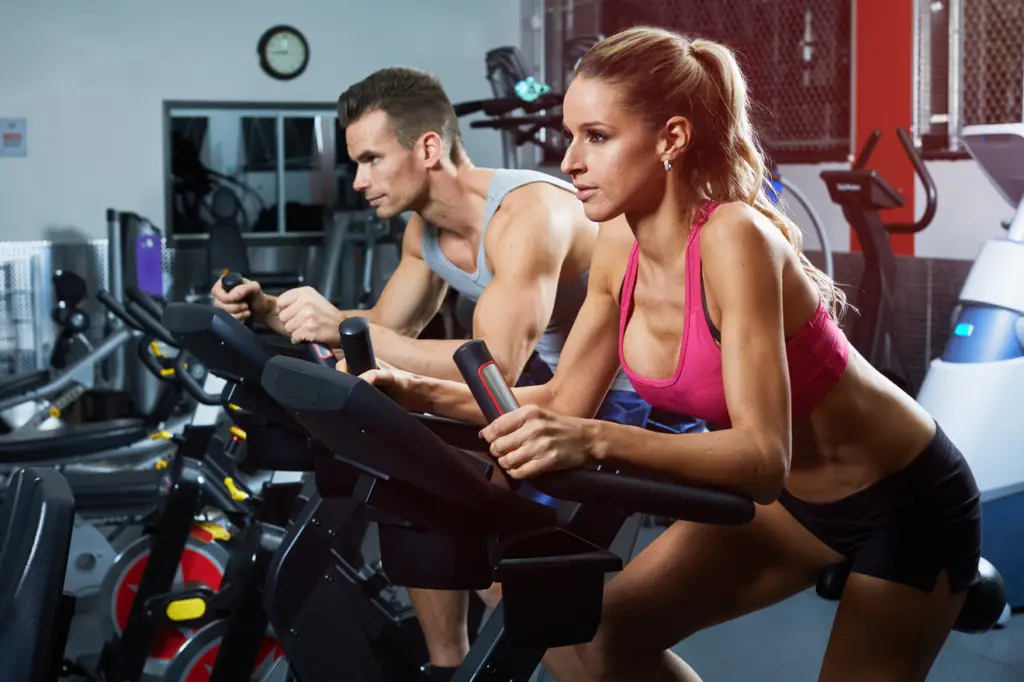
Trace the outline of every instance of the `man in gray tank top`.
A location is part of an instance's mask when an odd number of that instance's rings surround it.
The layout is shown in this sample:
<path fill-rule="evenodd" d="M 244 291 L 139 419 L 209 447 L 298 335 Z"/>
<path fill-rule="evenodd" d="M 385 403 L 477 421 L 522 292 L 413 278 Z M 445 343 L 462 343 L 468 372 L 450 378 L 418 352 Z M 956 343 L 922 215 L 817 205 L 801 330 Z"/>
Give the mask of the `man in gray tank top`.
<path fill-rule="evenodd" d="M 359 165 L 353 188 L 364 193 L 381 219 L 412 211 L 405 233 L 400 263 L 371 310 L 339 311 L 310 286 L 292 290 L 275 297 L 263 293 L 257 282 L 248 281 L 227 293 L 218 281 L 213 288 L 215 303 L 239 318 L 262 322 L 296 342 L 316 342 L 337 349 L 340 345 L 338 324 L 351 315 L 369 320 L 375 353 L 385 362 L 416 374 L 462 381 L 452 356 L 463 340 L 426 340 L 416 338 L 437 312 L 449 286 L 474 303 L 472 337 L 483 339 L 510 383 L 545 383 L 554 371 L 564 343 L 586 297 L 589 267 L 599 227 L 587 219 L 571 184 L 537 171 L 476 168 L 465 153 L 454 108 L 435 76 L 415 69 L 395 67 L 377 71 L 340 95 L 338 108 L 350 155 Z M 430 676 L 447 679 L 468 651 L 465 593 L 409 589 L 430 651 Z M 610 391 L 597 409 L 597 418 L 644 426 L 651 408 L 638 397 L 621 371 L 610 379 Z M 480 594 L 493 607 L 497 596 Z M 676 431 L 701 427 L 690 421 Z"/>

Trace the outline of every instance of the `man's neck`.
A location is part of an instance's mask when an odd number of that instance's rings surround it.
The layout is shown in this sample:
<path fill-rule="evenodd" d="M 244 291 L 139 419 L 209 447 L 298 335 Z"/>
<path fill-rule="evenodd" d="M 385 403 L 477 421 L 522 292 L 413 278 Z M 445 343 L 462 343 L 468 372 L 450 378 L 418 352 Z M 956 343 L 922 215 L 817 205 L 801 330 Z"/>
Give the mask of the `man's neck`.
<path fill-rule="evenodd" d="M 466 239 L 471 239 L 481 231 L 486 210 L 487 191 L 486 182 L 481 176 L 485 169 L 477 169 L 469 160 L 459 164 L 438 170 L 435 176 L 431 179 L 426 203 L 418 212 L 422 219 L 439 229 L 453 232 Z"/>

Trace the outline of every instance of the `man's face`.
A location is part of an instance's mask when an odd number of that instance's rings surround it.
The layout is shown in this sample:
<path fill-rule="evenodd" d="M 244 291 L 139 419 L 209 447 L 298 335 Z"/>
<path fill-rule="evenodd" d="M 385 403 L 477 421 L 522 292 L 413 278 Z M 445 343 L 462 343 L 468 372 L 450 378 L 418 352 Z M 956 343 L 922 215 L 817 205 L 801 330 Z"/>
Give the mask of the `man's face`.
<path fill-rule="evenodd" d="M 380 110 L 370 110 L 346 127 L 346 140 L 349 156 L 357 162 L 357 171 L 353 186 L 356 191 L 363 192 L 379 218 L 391 218 L 411 209 L 423 192 L 426 182 L 426 169 L 416 153 L 418 143 L 413 145 L 413 149 L 407 149 L 402 146 L 394 132 L 387 114 Z"/>

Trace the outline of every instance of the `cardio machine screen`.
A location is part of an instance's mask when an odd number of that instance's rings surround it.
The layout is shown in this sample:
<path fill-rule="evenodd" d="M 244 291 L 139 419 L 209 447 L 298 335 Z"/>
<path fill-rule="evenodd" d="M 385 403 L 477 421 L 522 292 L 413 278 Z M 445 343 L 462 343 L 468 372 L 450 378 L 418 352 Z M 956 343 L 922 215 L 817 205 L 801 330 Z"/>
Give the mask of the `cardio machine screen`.
<path fill-rule="evenodd" d="M 532 102 L 538 99 L 542 95 L 547 93 L 551 90 L 550 86 L 542 82 L 537 81 L 534 77 L 530 76 L 516 83 L 515 88 L 516 95 L 522 100 L 526 102 Z"/>

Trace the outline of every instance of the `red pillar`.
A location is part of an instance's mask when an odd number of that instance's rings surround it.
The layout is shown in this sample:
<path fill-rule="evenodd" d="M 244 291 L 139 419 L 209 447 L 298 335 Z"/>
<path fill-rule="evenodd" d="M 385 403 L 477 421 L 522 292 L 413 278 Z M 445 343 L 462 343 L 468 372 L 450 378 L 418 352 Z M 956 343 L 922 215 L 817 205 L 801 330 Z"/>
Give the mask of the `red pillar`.
<path fill-rule="evenodd" d="M 913 222 L 914 216 L 915 176 L 911 165 L 896 135 L 897 127 L 911 129 L 913 114 L 913 57 L 914 13 L 913 0 L 854 0 L 854 144 L 856 153 L 874 129 L 882 130 L 882 136 L 867 166 L 874 169 L 906 198 L 906 205 L 901 208 L 883 212 L 881 217 L 888 222 Z M 914 235 L 895 235 L 890 240 L 895 254 L 914 255 Z M 859 252 L 859 246 L 851 229 L 851 250 Z"/>

